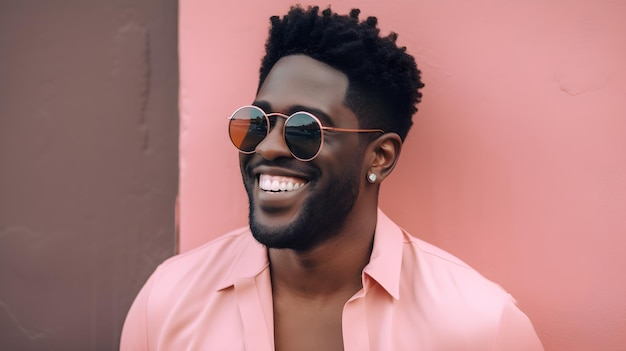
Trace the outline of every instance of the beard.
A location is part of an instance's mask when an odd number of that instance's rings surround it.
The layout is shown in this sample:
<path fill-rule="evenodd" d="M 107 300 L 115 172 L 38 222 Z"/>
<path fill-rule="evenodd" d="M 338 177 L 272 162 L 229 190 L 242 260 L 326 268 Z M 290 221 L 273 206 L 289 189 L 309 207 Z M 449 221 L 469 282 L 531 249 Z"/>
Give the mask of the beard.
<path fill-rule="evenodd" d="M 357 198 L 360 185 L 358 173 L 359 168 L 355 165 L 349 165 L 339 178 L 329 182 L 330 184 L 323 188 L 319 188 L 320 183 L 309 185 L 316 185 L 310 189 L 310 193 L 295 219 L 289 224 L 280 228 L 269 228 L 256 220 L 253 194 L 254 186 L 250 187 L 246 186 L 249 202 L 249 223 L 253 237 L 260 243 L 268 248 L 281 249 L 290 249 L 302 252 L 307 251 L 328 239 L 338 234 L 342 228 L 346 218 L 352 210 Z"/>

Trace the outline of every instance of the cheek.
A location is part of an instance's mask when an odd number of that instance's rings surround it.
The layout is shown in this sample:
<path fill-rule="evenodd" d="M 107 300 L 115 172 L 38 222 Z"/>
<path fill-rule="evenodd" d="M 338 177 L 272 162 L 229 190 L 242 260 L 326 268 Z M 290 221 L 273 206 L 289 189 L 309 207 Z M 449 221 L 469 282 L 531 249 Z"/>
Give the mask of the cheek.
<path fill-rule="evenodd" d="M 246 166 L 248 165 L 251 158 L 251 155 L 239 153 L 239 162 L 240 172 L 242 176 L 245 179 L 247 175 L 246 172 Z"/>
<path fill-rule="evenodd" d="M 358 137 L 354 138 L 355 135 L 345 135 L 345 140 L 332 140 L 327 143 L 318 157 L 328 160 L 329 165 L 335 173 L 353 173 L 360 174 L 361 172 L 360 168 L 363 162 L 363 152 L 364 150 L 360 145 Z"/>
<path fill-rule="evenodd" d="M 242 170 L 249 161 L 251 157 L 251 154 L 244 154 L 239 152 L 238 154 L 240 167 Z"/>
<path fill-rule="evenodd" d="M 340 159 L 361 157 L 362 152 L 357 133 L 336 133 L 338 134 L 324 139 L 324 146 L 321 151 L 320 155 L 323 154 Z"/>

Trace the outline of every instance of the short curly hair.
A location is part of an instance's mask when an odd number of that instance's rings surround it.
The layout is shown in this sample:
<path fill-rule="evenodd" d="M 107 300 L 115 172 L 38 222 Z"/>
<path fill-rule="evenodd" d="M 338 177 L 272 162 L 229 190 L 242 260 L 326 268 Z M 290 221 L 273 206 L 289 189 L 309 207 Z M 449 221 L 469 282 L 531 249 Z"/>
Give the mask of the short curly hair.
<path fill-rule="evenodd" d="M 309 6 L 306 10 L 298 5 L 291 7 L 289 12 L 283 17 L 275 16 L 270 17 L 271 26 L 265 47 L 266 53 L 262 60 L 260 71 L 259 90 L 272 68 L 280 58 L 290 55 L 302 54 L 322 62 L 346 74 L 349 80 L 349 86 L 346 93 L 345 105 L 357 115 L 361 128 L 379 128 L 389 132 L 395 132 L 404 140 L 412 124 L 412 117 L 422 96 L 420 89 L 425 86 L 420 79 L 420 73 L 413 57 L 406 52 L 406 47 L 396 46 L 397 33 L 391 32 L 387 37 L 380 37 L 377 17 L 369 17 L 364 21 L 359 20 L 360 9 L 354 9 L 347 15 L 340 15 L 327 8 L 319 14 L 319 6 Z"/>

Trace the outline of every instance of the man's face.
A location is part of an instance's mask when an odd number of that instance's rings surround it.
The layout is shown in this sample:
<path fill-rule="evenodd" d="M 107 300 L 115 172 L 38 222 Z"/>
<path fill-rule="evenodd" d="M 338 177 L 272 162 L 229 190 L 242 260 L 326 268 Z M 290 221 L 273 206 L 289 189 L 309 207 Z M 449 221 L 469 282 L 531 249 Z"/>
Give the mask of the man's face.
<path fill-rule="evenodd" d="M 283 118 L 277 118 L 268 136 L 257 146 L 255 154 L 240 154 L 240 165 L 243 179 L 250 203 L 249 221 L 253 235 L 260 242 L 270 248 L 286 248 L 305 251 L 338 233 L 358 197 L 361 178 L 364 173 L 361 168 L 363 154 L 357 133 L 324 132 L 324 144 L 318 156 L 311 161 L 305 162 L 297 160 L 291 155 L 285 143 L 282 132 Z M 254 104 L 264 109 L 266 113 L 278 112 L 289 115 L 297 111 L 307 111 L 318 117 L 323 125 L 344 128 L 359 128 L 357 117 L 343 102 L 348 84 L 345 74 L 307 56 L 296 55 L 282 58 L 274 66 L 258 92 Z"/>

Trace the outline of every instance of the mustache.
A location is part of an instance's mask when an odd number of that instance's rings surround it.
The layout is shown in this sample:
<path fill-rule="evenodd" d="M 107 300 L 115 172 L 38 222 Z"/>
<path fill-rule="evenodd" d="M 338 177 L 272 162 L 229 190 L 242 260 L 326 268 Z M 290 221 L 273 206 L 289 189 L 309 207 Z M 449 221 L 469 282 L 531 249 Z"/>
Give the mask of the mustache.
<path fill-rule="evenodd" d="M 253 169 L 260 166 L 278 167 L 293 170 L 297 172 L 305 174 L 312 178 L 317 177 L 320 173 L 319 169 L 309 162 L 301 161 L 292 158 L 282 157 L 277 158 L 272 160 L 268 160 L 261 157 L 251 157 L 247 163 L 244 168 L 247 174 L 251 174 Z"/>

